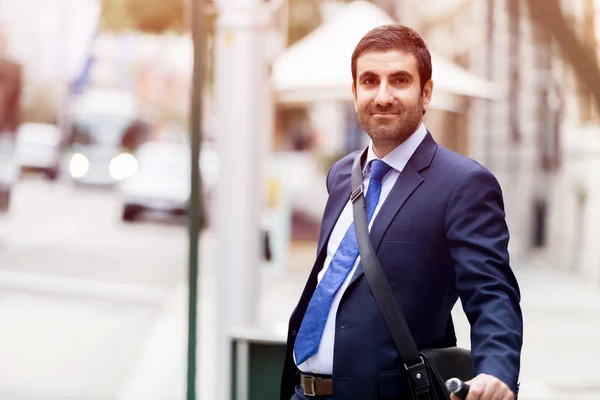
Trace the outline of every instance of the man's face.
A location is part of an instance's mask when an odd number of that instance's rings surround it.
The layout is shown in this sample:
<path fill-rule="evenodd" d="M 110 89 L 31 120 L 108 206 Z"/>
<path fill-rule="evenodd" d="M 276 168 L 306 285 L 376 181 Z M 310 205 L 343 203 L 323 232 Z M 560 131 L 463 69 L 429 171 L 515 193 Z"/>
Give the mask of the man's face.
<path fill-rule="evenodd" d="M 355 108 L 357 112 L 360 125 L 375 143 L 387 141 L 399 144 L 405 141 L 418 128 L 423 118 L 423 111 L 427 110 L 430 103 L 433 85 L 432 81 L 427 82 L 422 92 L 421 89 L 417 61 L 412 54 L 399 51 L 390 51 L 386 52 L 365 52 L 357 59 L 356 70 L 356 82 L 352 89 L 354 97 Z"/>

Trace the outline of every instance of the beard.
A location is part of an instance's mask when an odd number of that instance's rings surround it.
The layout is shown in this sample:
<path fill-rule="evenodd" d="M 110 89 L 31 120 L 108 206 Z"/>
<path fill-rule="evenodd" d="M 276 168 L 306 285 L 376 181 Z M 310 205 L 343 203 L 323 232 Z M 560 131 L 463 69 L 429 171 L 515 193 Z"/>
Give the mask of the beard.
<path fill-rule="evenodd" d="M 394 143 L 398 145 L 402 143 L 410 137 L 417 129 L 423 116 L 423 96 L 420 96 L 419 100 L 409 108 L 404 107 L 399 104 L 393 104 L 386 107 L 371 103 L 363 110 L 359 110 L 358 115 L 359 124 L 373 141 L 385 141 Z M 393 120 L 380 122 L 371 114 L 381 112 L 397 113 L 397 116 Z"/>

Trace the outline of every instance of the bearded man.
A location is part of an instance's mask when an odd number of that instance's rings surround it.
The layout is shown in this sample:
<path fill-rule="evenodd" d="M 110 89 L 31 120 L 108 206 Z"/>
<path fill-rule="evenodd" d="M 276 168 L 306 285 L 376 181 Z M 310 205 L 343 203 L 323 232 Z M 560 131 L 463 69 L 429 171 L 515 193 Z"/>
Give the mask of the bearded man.
<path fill-rule="evenodd" d="M 389 25 L 374 29 L 365 35 L 355 48 L 351 61 L 354 103 L 360 124 L 371 140 L 362 170 L 367 212 L 372 245 L 419 349 L 457 346 L 451 311 L 459 297 L 471 325 L 471 349 L 474 377 L 467 400 L 513 400 L 517 394 L 523 327 L 519 286 L 509 264 L 508 244 L 509 237 L 500 185 L 492 174 L 477 162 L 437 145 L 422 121 L 431 101 L 433 88 L 431 57 L 424 40 L 409 27 Z M 345 400 L 410 399 L 405 368 L 364 275 L 353 225 L 351 171 L 357 152 L 343 158 L 332 166 L 326 180 L 329 196 L 322 221 L 316 260 L 298 304 L 290 319 L 280 400 L 328 399 Z"/>

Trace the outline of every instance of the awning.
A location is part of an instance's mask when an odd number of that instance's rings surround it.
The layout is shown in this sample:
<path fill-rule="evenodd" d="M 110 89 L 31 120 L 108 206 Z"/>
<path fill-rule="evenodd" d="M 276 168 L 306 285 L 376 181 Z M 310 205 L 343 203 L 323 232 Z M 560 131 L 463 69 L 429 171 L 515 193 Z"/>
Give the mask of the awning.
<path fill-rule="evenodd" d="M 273 68 L 273 82 L 277 102 L 305 102 L 323 100 L 351 100 L 351 56 L 355 46 L 367 32 L 378 26 L 396 23 L 387 13 L 372 3 L 365 1 L 353 1 L 342 8 L 331 20 L 324 23 L 309 35 L 289 48 L 276 59 Z M 488 99 L 496 99 L 498 92 L 493 84 L 450 62 L 432 54 L 434 93 L 432 107 L 443 102 L 454 95 L 460 95 Z"/>

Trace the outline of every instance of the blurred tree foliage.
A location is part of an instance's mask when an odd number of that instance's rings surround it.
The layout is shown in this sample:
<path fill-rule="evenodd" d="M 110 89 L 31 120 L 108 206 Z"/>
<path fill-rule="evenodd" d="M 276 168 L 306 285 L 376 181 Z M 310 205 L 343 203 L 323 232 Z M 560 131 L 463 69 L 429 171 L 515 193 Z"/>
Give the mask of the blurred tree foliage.
<path fill-rule="evenodd" d="M 288 0 L 289 10 L 288 42 L 288 46 L 292 45 L 316 29 L 322 22 L 320 10 L 321 0 Z"/>
<path fill-rule="evenodd" d="M 101 18 L 101 25 L 103 30 L 109 31 L 136 30 L 151 33 L 161 33 L 167 31 L 173 31 L 181 33 L 185 30 L 186 24 L 186 9 L 185 0 L 101 0 L 102 11 Z"/>
<path fill-rule="evenodd" d="M 173 31 L 181 33 L 186 29 L 186 5 L 190 0 L 101 0 L 102 9 L 101 22 L 102 29 L 106 31 L 137 30 L 150 33 L 161 33 L 167 31 Z M 287 0 L 289 7 L 288 45 L 293 44 L 311 32 L 321 24 L 320 6 L 321 0 Z M 205 0 L 209 36 L 211 35 L 216 14 L 211 0 Z"/>

